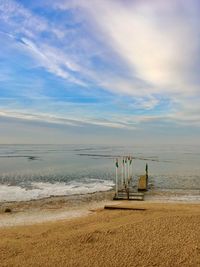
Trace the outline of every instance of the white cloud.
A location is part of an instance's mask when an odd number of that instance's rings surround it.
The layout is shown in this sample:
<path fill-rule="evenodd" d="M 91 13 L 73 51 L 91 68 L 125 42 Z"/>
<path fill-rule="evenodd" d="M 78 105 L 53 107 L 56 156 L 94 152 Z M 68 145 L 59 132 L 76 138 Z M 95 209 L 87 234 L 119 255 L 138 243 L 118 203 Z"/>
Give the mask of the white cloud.
<path fill-rule="evenodd" d="M 150 89 L 152 93 L 158 92 L 161 93 L 188 93 L 192 88 L 196 90 L 195 81 L 198 77 L 193 74 L 196 67 L 196 58 L 199 52 L 200 43 L 199 36 L 200 32 L 198 19 L 195 7 L 196 7 L 197 1 L 175 1 L 176 5 L 168 1 L 133 1 L 128 2 L 120 1 L 112 1 L 96 0 L 91 3 L 84 1 L 79 2 L 81 7 L 85 3 L 84 7 L 92 19 L 105 35 L 105 41 L 108 42 L 127 63 L 136 77 L 152 85 Z"/>
<path fill-rule="evenodd" d="M 89 31 L 91 30 L 92 34 L 104 41 L 104 45 L 113 49 L 126 64 L 132 74 L 132 78 L 117 75 L 101 71 L 95 71 L 92 69 L 87 69 L 85 61 L 92 55 L 88 45 L 87 56 L 76 55 L 78 59 L 76 63 L 67 55 L 51 45 L 43 43 L 43 40 L 38 39 L 36 32 L 49 31 L 58 33 L 58 36 L 65 35 L 65 31 L 61 31 L 61 29 L 53 27 L 50 21 L 32 14 L 31 12 L 15 1 L 1 1 L 0 3 L 0 9 L 2 12 L 2 19 L 13 26 L 15 31 L 20 31 L 25 34 L 24 39 L 30 49 L 50 72 L 66 79 L 70 77 L 69 73 L 63 69 L 64 65 L 71 70 L 79 71 L 84 75 L 108 90 L 118 93 L 127 94 L 135 96 L 158 94 L 169 94 L 176 95 L 181 93 L 186 95 L 195 94 L 199 89 L 200 78 L 196 70 L 198 62 L 198 57 L 200 44 L 199 35 L 200 33 L 197 6 L 197 1 L 193 0 L 188 2 L 183 0 L 169 1 L 164 2 L 160 0 L 152 1 L 112 1 L 101 0 L 85 1 L 81 0 L 71 1 L 62 0 L 48 2 L 50 7 L 66 10 L 73 10 L 74 17 L 81 17 Z M 14 17 L 21 17 L 21 27 L 17 23 Z M 70 40 L 71 44 L 80 41 L 80 39 Z M 78 64 L 85 66 L 80 71 Z M 114 65 L 114 60 L 118 61 L 120 58 L 116 58 L 111 60 Z M 74 52 L 77 50 L 78 44 L 74 47 Z M 31 37 L 37 39 L 31 41 Z M 91 40 L 87 40 L 87 44 L 91 42 Z"/>
<path fill-rule="evenodd" d="M 63 11 L 73 9 L 73 15 L 83 23 L 89 34 L 83 37 L 75 34 L 73 39 L 68 38 L 67 31 L 59 27 L 52 26 L 51 21 L 35 15 L 16 2 L 0 0 L 1 19 L 10 27 L 9 37 L 14 38 L 19 33 L 24 48 L 36 61 L 39 66 L 44 68 L 55 75 L 78 85 L 85 86 L 88 81 L 96 86 L 116 94 L 116 103 L 121 96 L 130 96 L 130 100 L 134 99 L 133 104 L 128 106 L 125 99 L 124 110 L 130 110 L 130 114 L 126 115 L 120 114 L 123 109 L 119 109 L 119 117 L 115 117 L 112 110 L 107 109 L 108 121 L 105 120 L 106 111 L 99 120 L 95 109 L 88 117 L 88 110 L 83 108 L 76 113 L 74 108 L 71 112 L 78 115 L 65 120 L 61 115 L 56 116 L 38 114 L 32 115 L 13 114 L 12 116 L 25 119 L 46 121 L 54 123 L 63 123 L 75 125 L 87 124 L 118 128 L 133 128 L 141 123 L 152 123 L 160 121 L 198 125 L 199 115 L 198 101 L 193 99 L 198 99 L 200 80 L 198 71 L 199 67 L 200 33 L 197 0 L 187 1 L 182 0 L 168 1 L 157 0 L 153 1 L 135 1 L 103 0 L 83 1 L 79 0 L 73 1 L 50 1 L 48 8 L 54 7 Z M 158 106 L 163 98 L 169 100 L 170 104 L 167 109 L 160 107 L 160 115 L 149 112 L 149 115 L 132 115 L 136 109 L 151 111 Z M 110 63 L 110 67 L 98 69 L 91 62 L 96 52 L 100 58 Z M 38 35 L 43 32 L 51 32 L 56 39 L 52 42 L 43 39 Z M 114 71 L 117 63 L 122 67 L 123 71 Z M 20 18 L 21 24 L 17 21 L 16 17 Z M 66 36 L 62 43 L 58 41 Z M 72 73 L 77 73 L 79 78 Z M 71 49 L 65 49 L 69 45 Z"/>
<path fill-rule="evenodd" d="M 60 1 L 56 8 L 67 9 L 73 8 L 76 10 L 85 12 L 85 19 L 91 26 L 92 30 L 104 40 L 106 45 L 111 47 L 125 63 L 131 74 L 127 79 L 122 76 L 101 73 L 99 83 L 103 87 L 117 94 L 134 96 L 134 105 L 146 109 L 153 109 L 160 103 L 160 97 L 170 100 L 170 109 L 165 111 L 161 116 L 154 115 L 150 115 L 143 118 L 138 116 L 134 121 L 149 121 L 158 120 L 169 121 L 177 123 L 193 124 L 198 125 L 199 115 L 198 101 L 193 100 L 199 98 L 200 80 L 198 70 L 200 66 L 199 60 L 200 46 L 199 9 L 199 4 L 197 0 L 187 1 L 182 0 L 170 1 L 163 1 L 159 0 L 153 1 L 108 1 L 104 0 L 84 1 L 72 1 L 69 6 L 68 1 Z"/>

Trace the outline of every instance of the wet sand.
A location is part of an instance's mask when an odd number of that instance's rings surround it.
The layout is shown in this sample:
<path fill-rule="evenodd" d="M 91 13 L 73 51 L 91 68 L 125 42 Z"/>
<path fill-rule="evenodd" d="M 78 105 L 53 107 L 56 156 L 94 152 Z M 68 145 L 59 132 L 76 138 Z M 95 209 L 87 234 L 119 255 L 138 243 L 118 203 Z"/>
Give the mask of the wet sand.
<path fill-rule="evenodd" d="M 103 192 L 90 193 L 81 195 L 61 196 L 54 196 L 46 198 L 27 201 L 14 202 L 6 202 L 0 203 L 0 227 L 6 227 L 20 225 L 29 225 L 29 224 L 60 220 L 62 219 L 69 220 L 76 217 L 85 216 L 92 213 L 96 209 L 104 207 L 105 204 L 111 202 L 113 197 L 114 191 L 107 191 Z M 7 208 L 12 212 L 4 212 Z"/>
<path fill-rule="evenodd" d="M 146 209 L 141 211 L 137 210 L 133 211 L 129 210 L 106 210 L 99 208 L 89 214 L 83 217 L 61 220 L 54 222 L 45 222 L 38 224 L 0 228 L 0 257 L 1 261 L 0 266 L 106 266 L 153 266 L 174 267 L 178 266 L 193 267 L 200 266 L 200 204 L 172 203 L 132 202 L 123 201 L 114 203 L 120 206 L 141 208 Z"/>

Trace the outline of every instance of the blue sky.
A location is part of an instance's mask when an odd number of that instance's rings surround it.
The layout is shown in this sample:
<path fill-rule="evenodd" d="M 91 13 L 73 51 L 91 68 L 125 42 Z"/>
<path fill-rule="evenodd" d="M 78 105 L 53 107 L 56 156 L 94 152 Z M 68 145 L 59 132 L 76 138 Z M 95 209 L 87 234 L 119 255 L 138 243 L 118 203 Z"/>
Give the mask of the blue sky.
<path fill-rule="evenodd" d="M 188 1 L 182 0 L 166 1 L 156 0 L 152 1 L 106 0 L 45 0 L 41 1 L 15 0 L 0 0 L 0 123 L 1 143 L 134 143 L 186 143 L 199 142 L 200 124 L 200 77 L 199 72 L 200 60 L 200 8 L 199 1 L 195 0 Z"/>

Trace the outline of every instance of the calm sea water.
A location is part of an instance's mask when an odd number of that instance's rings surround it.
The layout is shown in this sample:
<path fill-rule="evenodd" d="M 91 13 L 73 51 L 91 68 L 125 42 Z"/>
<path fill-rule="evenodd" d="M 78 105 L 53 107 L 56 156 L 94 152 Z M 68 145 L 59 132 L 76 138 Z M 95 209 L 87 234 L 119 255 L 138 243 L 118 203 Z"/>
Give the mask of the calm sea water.
<path fill-rule="evenodd" d="M 53 195 L 63 195 L 82 194 L 92 192 L 109 190 L 114 186 L 115 174 L 115 158 L 118 156 L 131 155 L 134 157 L 133 164 L 134 176 L 133 183 L 136 183 L 138 176 L 145 173 L 145 164 L 148 163 L 149 167 L 149 178 L 151 190 L 163 192 L 167 191 L 174 192 L 188 192 L 198 198 L 200 190 L 200 146 L 194 146 L 167 145 L 159 146 L 138 146 L 128 147 L 122 146 L 114 147 L 110 146 L 82 145 L 0 145 L 0 201 L 26 200 L 47 197 Z"/>

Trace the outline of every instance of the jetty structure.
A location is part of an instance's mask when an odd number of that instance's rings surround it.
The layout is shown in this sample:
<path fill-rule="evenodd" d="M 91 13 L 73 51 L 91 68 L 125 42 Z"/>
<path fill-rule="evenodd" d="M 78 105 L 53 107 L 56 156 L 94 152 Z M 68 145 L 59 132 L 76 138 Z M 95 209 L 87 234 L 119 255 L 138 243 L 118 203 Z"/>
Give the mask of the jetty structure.
<path fill-rule="evenodd" d="M 146 171 L 145 175 L 141 175 L 138 180 L 137 182 L 137 186 L 136 187 L 133 183 L 133 157 L 131 156 L 126 156 L 124 157 L 116 158 L 115 169 L 115 194 L 113 199 L 116 200 L 144 200 L 144 192 L 148 190 L 148 164 L 146 164 L 145 173 Z"/>

